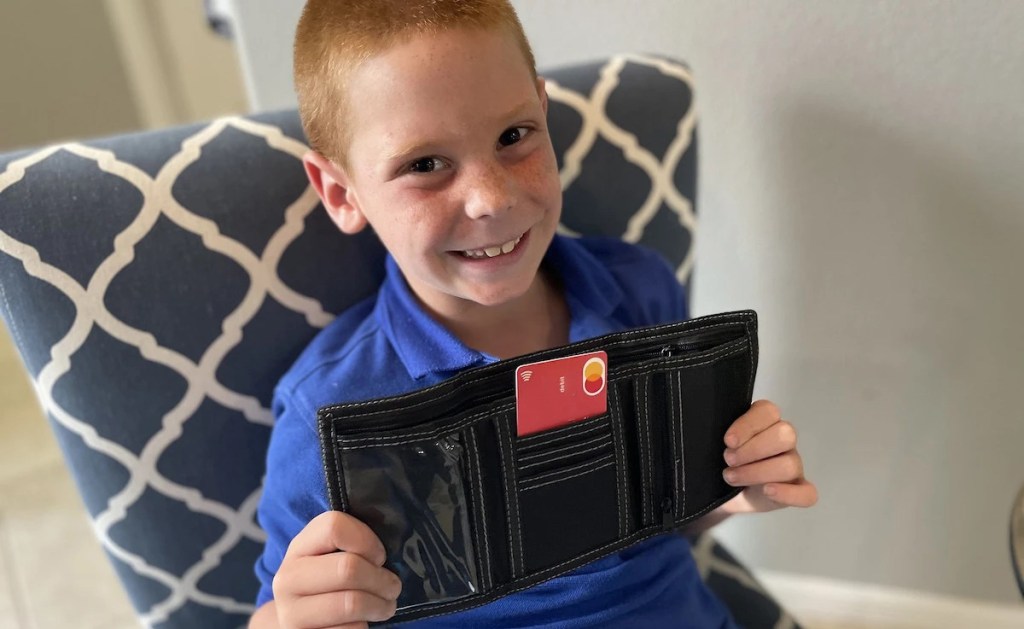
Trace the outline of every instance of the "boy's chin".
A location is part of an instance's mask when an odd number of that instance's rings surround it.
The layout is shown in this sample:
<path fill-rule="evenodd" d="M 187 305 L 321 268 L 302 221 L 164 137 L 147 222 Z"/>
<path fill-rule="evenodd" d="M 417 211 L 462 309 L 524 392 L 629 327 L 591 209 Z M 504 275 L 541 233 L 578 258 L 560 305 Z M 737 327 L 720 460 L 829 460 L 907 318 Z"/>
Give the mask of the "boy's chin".
<path fill-rule="evenodd" d="M 518 289 L 510 289 L 495 291 L 476 291 L 472 294 L 462 296 L 464 300 L 485 308 L 494 308 L 504 306 L 512 303 L 524 296 L 528 292 L 529 286 Z"/>

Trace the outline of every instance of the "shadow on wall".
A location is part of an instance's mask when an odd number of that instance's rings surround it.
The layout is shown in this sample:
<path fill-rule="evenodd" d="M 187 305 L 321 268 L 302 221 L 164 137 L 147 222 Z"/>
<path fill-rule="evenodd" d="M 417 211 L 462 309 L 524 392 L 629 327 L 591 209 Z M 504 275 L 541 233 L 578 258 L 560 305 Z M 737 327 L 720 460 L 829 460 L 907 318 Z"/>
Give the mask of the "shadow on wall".
<path fill-rule="evenodd" d="M 909 135 L 872 126 L 853 113 L 809 105 L 792 107 L 780 120 L 772 153 L 782 157 L 772 165 L 778 198 L 767 199 L 766 207 L 780 208 L 781 270 L 790 296 L 782 336 L 792 349 L 780 349 L 783 363 L 795 369 L 780 376 L 779 399 L 793 400 L 792 417 L 800 417 L 803 448 L 819 458 L 808 463 L 821 486 L 823 502 L 818 509 L 769 518 L 757 528 L 779 544 L 750 546 L 762 566 L 799 564 L 809 573 L 993 600 L 1019 601 L 1010 568 L 1006 537 L 1009 507 L 1024 478 L 1024 415 L 1017 400 L 1024 381 L 1024 335 L 1018 322 L 1024 306 L 1020 270 L 1024 268 L 1024 185 L 981 170 L 970 155 L 996 161 L 978 147 L 957 147 L 957 154 Z"/>

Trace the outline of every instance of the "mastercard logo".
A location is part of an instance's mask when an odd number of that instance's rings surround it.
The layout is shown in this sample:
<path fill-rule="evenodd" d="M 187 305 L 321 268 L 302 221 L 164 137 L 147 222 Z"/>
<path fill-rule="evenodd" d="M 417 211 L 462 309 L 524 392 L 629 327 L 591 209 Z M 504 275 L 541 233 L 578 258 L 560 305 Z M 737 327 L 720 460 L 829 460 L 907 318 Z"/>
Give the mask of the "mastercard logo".
<path fill-rule="evenodd" d="M 606 383 L 606 366 L 603 359 L 595 357 L 586 361 L 583 367 L 583 391 L 589 396 L 595 396 L 601 393 L 605 389 Z"/>

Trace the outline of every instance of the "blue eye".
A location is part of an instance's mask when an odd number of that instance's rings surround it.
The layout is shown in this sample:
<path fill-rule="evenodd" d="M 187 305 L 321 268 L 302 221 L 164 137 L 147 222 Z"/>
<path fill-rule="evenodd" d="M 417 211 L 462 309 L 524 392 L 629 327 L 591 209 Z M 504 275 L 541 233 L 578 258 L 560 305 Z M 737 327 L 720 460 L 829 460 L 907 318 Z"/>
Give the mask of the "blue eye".
<path fill-rule="evenodd" d="M 523 139 L 530 131 L 527 127 L 513 127 L 504 131 L 499 138 L 498 143 L 503 146 L 509 146 L 517 143 Z"/>
<path fill-rule="evenodd" d="M 410 165 L 409 170 L 416 173 L 431 173 L 444 167 L 443 163 L 440 159 L 433 157 L 428 157 L 416 160 Z"/>

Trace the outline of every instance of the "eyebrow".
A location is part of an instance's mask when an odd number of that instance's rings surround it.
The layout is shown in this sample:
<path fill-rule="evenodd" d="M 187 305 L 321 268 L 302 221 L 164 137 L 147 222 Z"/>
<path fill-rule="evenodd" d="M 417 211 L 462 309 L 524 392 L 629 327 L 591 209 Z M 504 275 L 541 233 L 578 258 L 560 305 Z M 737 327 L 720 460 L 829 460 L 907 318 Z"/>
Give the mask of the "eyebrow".
<path fill-rule="evenodd" d="M 438 146 L 441 142 L 433 140 L 428 140 L 424 141 L 419 141 L 404 148 L 388 154 L 385 158 L 386 162 L 391 163 L 397 161 L 403 161 L 417 154 L 423 154 L 431 152 L 432 148 Z M 512 120 L 521 116 L 532 107 L 536 103 L 532 99 L 521 103 L 502 116 L 497 119 L 502 120 Z"/>

